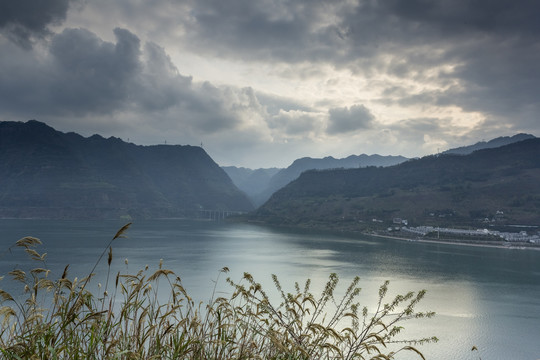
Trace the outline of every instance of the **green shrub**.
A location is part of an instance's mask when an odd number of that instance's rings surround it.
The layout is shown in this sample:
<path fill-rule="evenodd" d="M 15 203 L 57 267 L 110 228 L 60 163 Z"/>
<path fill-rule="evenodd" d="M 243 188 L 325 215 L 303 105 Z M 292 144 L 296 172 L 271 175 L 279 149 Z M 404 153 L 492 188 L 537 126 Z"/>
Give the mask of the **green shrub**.
<path fill-rule="evenodd" d="M 317 298 L 311 293 L 309 279 L 301 289 L 297 282 L 293 293 L 285 293 L 277 277 L 273 276 L 275 286 L 280 296 L 279 305 L 275 304 L 253 277 L 246 273 L 238 283 L 228 279 L 233 294 L 228 298 L 212 296 L 208 303 L 196 303 L 186 292 L 179 277 L 172 271 L 163 268 L 161 262 L 157 271 L 150 275 L 148 267 L 134 274 L 117 274 L 112 285 L 108 282 L 94 294 L 87 289 L 97 265 L 108 250 L 108 273 L 111 268 L 112 252 L 110 245 L 128 229 L 129 223 L 114 236 L 89 275 L 81 279 L 68 279 L 67 268 L 59 279 L 49 280 L 49 270 L 38 266 L 28 272 L 16 268 L 7 275 L 23 286 L 26 299 L 22 301 L 16 300 L 7 292 L 0 290 L 1 308 L 0 351 L 4 359 L 280 359 L 394 359 L 401 351 L 410 351 L 424 358 L 415 345 L 438 341 L 435 337 L 402 341 L 396 336 L 403 330 L 402 323 L 408 320 L 434 316 L 432 312 L 416 312 L 415 307 L 425 295 L 425 291 L 397 296 L 386 304 L 388 281 L 380 287 L 375 312 L 357 304 L 359 278 L 354 279 L 341 298 L 334 295 L 339 281 L 337 274 L 331 274 L 325 288 Z M 21 248 L 35 261 L 44 265 L 45 256 L 34 249 L 41 243 L 37 238 L 27 237 L 16 242 L 16 247 Z M 164 285 L 168 295 L 167 303 L 160 302 Z M 228 268 L 223 268 L 220 273 L 228 273 Z"/>

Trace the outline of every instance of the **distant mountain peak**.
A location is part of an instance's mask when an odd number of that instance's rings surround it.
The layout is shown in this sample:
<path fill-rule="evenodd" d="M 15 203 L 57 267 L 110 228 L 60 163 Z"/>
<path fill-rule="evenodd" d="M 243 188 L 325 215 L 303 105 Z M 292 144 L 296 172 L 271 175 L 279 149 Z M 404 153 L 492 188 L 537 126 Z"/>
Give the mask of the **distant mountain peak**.
<path fill-rule="evenodd" d="M 513 143 L 525 140 L 536 138 L 534 135 L 522 133 L 517 134 L 512 136 L 503 136 L 492 139 L 488 141 L 481 141 L 476 143 L 472 145 L 455 148 L 444 151 L 443 154 L 450 154 L 465 155 L 470 154 L 475 151 L 484 149 L 495 148 L 502 146 L 508 145 Z"/>
<path fill-rule="evenodd" d="M 351 155 L 345 158 L 337 159 L 332 156 L 327 156 L 323 158 L 317 158 L 305 157 L 294 160 L 288 168 L 275 170 L 270 177 L 267 176 L 263 178 L 260 176 L 254 177 L 244 171 L 243 175 L 238 174 L 238 169 L 229 168 L 225 169 L 235 184 L 248 195 L 256 206 L 263 204 L 273 193 L 297 178 L 302 173 L 309 170 L 320 170 L 340 168 L 357 168 L 371 166 L 389 166 L 398 164 L 409 159 L 402 156 L 382 156 L 377 154 L 371 155 L 362 154 L 360 155 Z"/>

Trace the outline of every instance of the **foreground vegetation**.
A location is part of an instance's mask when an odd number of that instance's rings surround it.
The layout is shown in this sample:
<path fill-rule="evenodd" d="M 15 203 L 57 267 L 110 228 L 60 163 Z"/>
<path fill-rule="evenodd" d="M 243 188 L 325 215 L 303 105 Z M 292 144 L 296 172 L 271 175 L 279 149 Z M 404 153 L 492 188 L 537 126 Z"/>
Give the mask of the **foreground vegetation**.
<path fill-rule="evenodd" d="M 51 281 L 46 265 L 46 254 L 37 253 L 36 248 L 41 243 L 37 238 L 26 237 L 17 241 L 14 248 L 23 250 L 40 265 L 30 270 L 14 269 L 7 275 L 24 288 L 24 299 L 21 300 L 0 289 L 0 330 L 0 352 L 3 359 L 393 359 L 405 351 L 424 358 L 417 345 L 438 341 L 435 337 L 407 340 L 402 337 L 403 323 L 413 319 L 433 317 L 434 312 L 416 312 L 416 307 L 425 295 L 425 291 L 411 292 L 388 299 L 388 281 L 381 285 L 374 308 L 361 307 L 358 302 L 359 278 L 355 278 L 341 296 L 337 296 L 338 276 L 333 273 L 318 297 L 311 293 L 309 279 L 302 288 L 296 283 L 293 293 L 285 293 L 277 277 L 272 276 L 280 298 L 276 303 L 247 272 L 238 283 L 227 278 L 232 293 L 229 298 L 212 296 L 208 303 L 196 303 L 186 292 L 179 277 L 172 271 L 163 268 L 161 263 L 153 274 L 146 268 L 134 274 L 118 274 L 107 277 L 107 282 L 94 293 L 89 290 L 95 269 L 108 252 L 107 271 L 110 275 L 112 257 L 111 243 L 127 230 L 129 223 L 115 235 L 87 277 L 69 279 L 67 266 L 60 278 Z M 162 301 L 165 290 L 167 301 Z M 224 267 L 220 273 L 229 272 Z"/>

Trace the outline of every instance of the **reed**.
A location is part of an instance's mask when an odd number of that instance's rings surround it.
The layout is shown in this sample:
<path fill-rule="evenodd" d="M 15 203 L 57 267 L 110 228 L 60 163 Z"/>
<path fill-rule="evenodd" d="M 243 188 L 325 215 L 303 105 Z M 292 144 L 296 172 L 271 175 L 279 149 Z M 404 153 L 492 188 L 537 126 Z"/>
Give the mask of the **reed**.
<path fill-rule="evenodd" d="M 312 293 L 310 279 L 302 287 L 296 282 L 293 292 L 285 292 L 276 276 L 272 277 L 279 300 L 275 302 L 248 272 L 237 282 L 227 278 L 232 294 L 228 297 L 216 297 L 215 289 L 208 303 L 197 303 L 188 295 L 179 277 L 173 271 L 163 268 L 161 262 L 157 271 L 151 272 L 147 267 L 134 274 L 121 273 L 111 276 L 112 242 L 125 234 L 129 223 L 114 236 L 90 273 L 85 278 L 69 278 L 67 266 L 60 278 L 51 280 L 45 262 L 46 254 L 40 254 L 36 249 L 41 243 L 38 238 L 26 237 L 17 241 L 14 248 L 22 249 L 37 266 L 26 272 L 20 269 L 9 271 L 8 276 L 23 287 L 25 299 L 19 300 L 0 289 L 0 352 L 3 359 L 273 359 L 393 359 L 403 352 L 410 352 L 424 359 L 418 345 L 437 341 L 436 337 L 404 340 L 400 335 L 404 329 L 403 324 L 412 319 L 434 317 L 434 312 L 417 312 L 416 307 L 425 295 L 425 291 L 411 292 L 388 299 L 388 281 L 380 287 L 377 301 L 371 311 L 358 303 L 359 277 L 355 278 L 340 297 L 336 293 L 340 279 L 333 273 L 318 297 Z M 107 283 L 94 294 L 87 289 L 100 262 L 107 252 Z M 161 301 L 164 290 L 168 297 L 165 302 Z M 229 269 L 223 268 L 217 279 Z"/>

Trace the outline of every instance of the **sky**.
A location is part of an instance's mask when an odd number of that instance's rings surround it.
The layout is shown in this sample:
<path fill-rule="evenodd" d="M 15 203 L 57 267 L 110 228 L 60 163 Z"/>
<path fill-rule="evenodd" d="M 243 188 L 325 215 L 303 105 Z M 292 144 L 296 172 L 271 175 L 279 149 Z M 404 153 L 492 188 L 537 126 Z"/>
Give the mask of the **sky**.
<path fill-rule="evenodd" d="M 418 157 L 496 137 L 525 133 L 540 136 L 540 20 L 540 1 L 534 0 L 133 0 L 0 0 L 0 121 L 39 120 L 63 132 L 117 137 L 139 145 L 173 144 L 202 146 L 219 165 L 255 168 L 286 167 L 297 158 L 373 154 Z"/>

